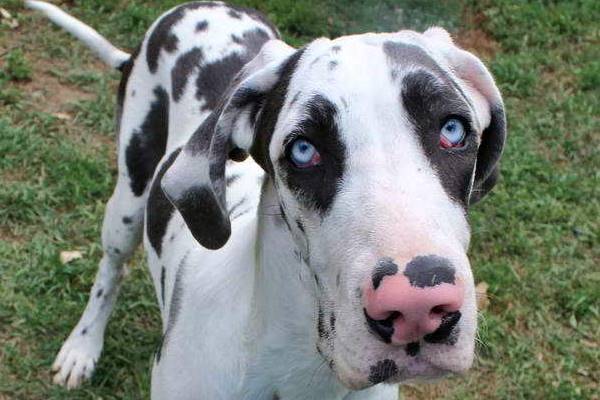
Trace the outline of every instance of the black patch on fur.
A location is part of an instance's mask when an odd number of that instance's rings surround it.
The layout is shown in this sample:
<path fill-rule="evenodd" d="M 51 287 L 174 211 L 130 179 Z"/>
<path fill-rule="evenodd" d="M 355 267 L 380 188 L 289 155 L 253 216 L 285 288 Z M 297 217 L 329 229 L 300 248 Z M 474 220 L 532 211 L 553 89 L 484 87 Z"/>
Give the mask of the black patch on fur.
<path fill-rule="evenodd" d="M 119 68 L 122 74 L 117 93 L 116 122 L 117 129 L 117 133 L 119 133 L 121 124 L 122 115 L 126 93 L 127 86 L 131 73 L 134 63 L 138 56 L 141 48 L 141 43 L 133 52 L 130 58 L 123 63 Z"/>
<path fill-rule="evenodd" d="M 406 353 L 408 356 L 415 357 L 420 351 L 420 343 L 418 342 L 410 342 L 412 343 L 408 343 L 405 348 Z"/>
<path fill-rule="evenodd" d="M 164 174 L 172 164 L 182 149 L 178 148 L 169 155 L 167 160 L 162 164 L 152 184 L 149 194 L 146 207 L 146 215 L 147 219 L 146 228 L 149 241 L 159 257 L 161 254 L 163 238 L 166 232 L 167 226 L 174 212 L 174 207 L 163 192 L 160 186 L 161 180 Z"/>
<path fill-rule="evenodd" d="M 208 21 L 204 20 L 205 21 L 201 21 L 196 24 L 195 32 L 197 33 L 200 32 L 205 31 L 208 29 L 208 25 L 209 25 Z"/>
<path fill-rule="evenodd" d="M 392 377 L 398 373 L 398 368 L 395 362 L 389 359 L 387 359 L 378 362 L 376 365 L 370 367 L 369 381 L 373 384 L 377 384 L 383 382 L 388 379 Z"/>
<path fill-rule="evenodd" d="M 430 72 L 418 71 L 409 73 L 403 78 L 401 96 L 404 107 L 408 113 L 410 120 L 416 129 L 416 133 L 425 154 L 438 175 L 442 185 L 449 196 L 457 201 L 465 208 L 467 207 L 471 178 L 477 155 L 477 139 L 471 124 L 471 115 L 468 104 L 464 101 L 458 92 L 449 84 L 440 84 L 440 80 Z M 456 149 L 444 149 L 440 147 L 440 132 L 446 120 L 451 117 L 461 120 L 466 130 L 466 136 L 464 146 Z"/>
<path fill-rule="evenodd" d="M 335 45 L 331 47 L 331 51 L 334 53 L 338 53 L 341 49 L 342 48 L 338 45 Z"/>
<path fill-rule="evenodd" d="M 403 273 L 409 280 L 411 285 L 416 287 L 423 288 L 436 286 L 444 283 L 455 284 L 455 270 L 450 261 L 445 258 L 433 255 L 426 256 L 417 256 L 408 263 Z"/>
<path fill-rule="evenodd" d="M 221 206 L 210 187 L 206 186 L 196 186 L 187 190 L 177 202 L 177 208 L 184 217 L 187 225 L 196 240 L 206 248 L 211 249 L 217 249 L 223 246 L 231 234 L 231 228 L 230 221 L 226 218 L 224 218 Z"/>
<path fill-rule="evenodd" d="M 337 68 L 338 64 L 339 64 L 338 61 L 333 60 L 328 63 L 328 68 L 331 72 L 332 71 Z"/>
<path fill-rule="evenodd" d="M 335 329 L 336 320 L 335 313 L 333 312 L 331 312 L 330 317 L 330 327 L 331 331 L 334 331 Z"/>
<path fill-rule="evenodd" d="M 240 175 L 238 174 L 234 174 L 229 176 L 226 178 L 226 186 L 228 187 L 230 186 L 237 181 L 240 177 Z"/>
<path fill-rule="evenodd" d="M 160 361 L 162 353 L 162 349 L 165 337 L 164 333 L 163 335 L 161 335 L 160 339 L 157 345 L 157 348 L 155 352 L 155 361 L 157 365 Z"/>
<path fill-rule="evenodd" d="M 132 218 L 126 216 L 122 218 L 122 222 L 125 224 L 131 224 L 133 222 Z"/>
<path fill-rule="evenodd" d="M 378 261 L 372 276 L 372 281 L 374 289 L 378 289 L 382 279 L 386 276 L 396 275 L 398 271 L 398 266 L 394 263 L 392 259 L 388 257 L 384 257 L 379 260 Z"/>
<path fill-rule="evenodd" d="M 263 94 L 263 99 L 261 103 L 262 111 L 258 117 L 255 130 L 255 139 L 251 148 L 251 153 L 254 160 L 267 172 L 272 176 L 274 169 L 268 154 L 268 149 L 278 117 L 287 95 L 289 83 L 295 71 L 300 58 L 305 50 L 301 49 L 290 56 L 282 65 L 279 71 L 279 79 L 270 92 Z"/>
<path fill-rule="evenodd" d="M 160 284 L 161 302 L 164 308 L 165 304 L 165 284 L 166 274 L 166 270 L 165 266 L 161 266 Z"/>
<path fill-rule="evenodd" d="M 327 333 L 325 328 L 324 317 L 324 313 L 321 307 L 319 307 L 318 314 L 318 321 L 317 326 L 319 338 L 323 338 L 325 337 Z"/>
<path fill-rule="evenodd" d="M 194 71 L 195 69 L 199 68 L 203 58 L 203 52 L 199 47 L 195 47 L 187 52 L 179 56 L 171 72 L 172 92 L 173 101 L 179 101 L 184 92 L 186 86 L 190 76 Z"/>
<path fill-rule="evenodd" d="M 376 320 L 370 317 L 365 309 L 363 309 L 364 314 L 366 319 L 369 330 L 374 334 L 380 338 L 386 343 L 391 343 L 391 338 L 394 332 L 394 328 L 393 326 L 394 320 L 401 314 L 398 312 L 392 312 L 389 317 L 383 320 Z"/>
<path fill-rule="evenodd" d="M 237 19 L 241 19 L 242 17 L 242 15 L 234 9 L 230 9 L 228 12 L 228 15 L 233 18 Z"/>
<path fill-rule="evenodd" d="M 165 152 L 168 132 L 169 100 L 168 93 L 161 86 L 157 86 L 154 90 L 156 98 L 151 105 L 150 110 L 140 128 L 134 131 L 127 147 L 125 151 L 126 163 L 130 180 L 130 186 L 132 191 L 137 197 L 143 194 L 148 182 L 154 173 L 156 167 Z"/>
<path fill-rule="evenodd" d="M 425 336 L 424 335 L 424 340 L 429 343 L 438 344 L 445 344 L 452 345 L 456 343 L 458 336 L 458 330 L 456 327 L 461 317 L 461 313 L 458 311 L 447 314 L 442 319 L 441 324 L 436 331 Z"/>
<path fill-rule="evenodd" d="M 242 197 L 239 201 L 232 205 L 229 211 L 229 216 L 231 217 L 237 209 L 243 205 L 247 200 L 247 198 L 246 197 Z"/>
<path fill-rule="evenodd" d="M 182 5 L 176 8 L 171 12 L 162 18 L 151 33 L 147 43 L 146 59 L 149 68 L 152 73 L 157 72 L 160 54 L 163 49 L 171 54 L 178 49 L 179 39 L 173 33 L 173 28 L 184 16 L 187 10 L 192 10 L 201 7 L 212 7 L 211 3 L 201 2 L 194 2 Z"/>
<path fill-rule="evenodd" d="M 206 101 L 202 106 L 203 111 L 210 111 L 216 108 L 223 94 L 229 86 L 233 78 L 249 60 L 243 58 L 237 53 L 232 53 L 227 56 L 211 63 L 204 64 L 200 69 L 196 83 L 197 90 L 196 93 L 196 99 Z"/>
<path fill-rule="evenodd" d="M 230 85 L 232 80 L 245 64 L 256 56 L 266 41 L 270 39 L 269 35 L 264 29 L 256 28 L 243 33 L 243 37 L 232 36 L 232 40 L 245 48 L 242 53 L 235 52 L 230 54 L 225 57 L 210 63 L 203 64 L 200 69 L 196 83 L 196 98 L 205 102 L 201 110 L 214 110 L 217 106 L 222 96 Z"/>
<path fill-rule="evenodd" d="M 469 201 L 473 204 L 481 200 L 495 185 L 499 176 L 499 167 L 498 162 L 502 154 L 506 137 L 506 119 L 504 109 L 501 103 L 491 107 L 491 118 L 489 126 L 483 131 L 480 145 L 478 150 L 475 177 L 474 183 Z"/>
<path fill-rule="evenodd" d="M 103 294 L 104 293 L 103 289 L 99 289 L 96 294 L 96 298 L 100 298 Z"/>
<path fill-rule="evenodd" d="M 315 167 L 302 169 L 295 167 L 289 159 L 290 145 L 279 160 L 279 166 L 285 170 L 283 174 L 287 186 L 295 193 L 297 197 L 306 207 L 313 208 L 324 217 L 332 204 L 343 176 L 345 167 L 346 152 L 344 143 L 341 141 L 335 117 L 338 111 L 334 104 L 321 95 L 314 95 L 306 105 L 306 118 L 297 125 L 292 135 L 299 135 L 310 141 L 319 151 L 321 158 L 321 163 Z"/>
<path fill-rule="evenodd" d="M 87 328 L 84 328 L 81 333 L 82 336 L 86 335 L 88 330 Z"/>
<path fill-rule="evenodd" d="M 181 303 L 183 295 L 183 281 L 185 273 L 186 261 L 189 254 L 189 250 L 182 258 L 178 266 L 173 287 L 169 308 L 167 324 L 163 340 L 163 346 L 166 346 L 171 332 L 177 322 L 181 307 Z"/>

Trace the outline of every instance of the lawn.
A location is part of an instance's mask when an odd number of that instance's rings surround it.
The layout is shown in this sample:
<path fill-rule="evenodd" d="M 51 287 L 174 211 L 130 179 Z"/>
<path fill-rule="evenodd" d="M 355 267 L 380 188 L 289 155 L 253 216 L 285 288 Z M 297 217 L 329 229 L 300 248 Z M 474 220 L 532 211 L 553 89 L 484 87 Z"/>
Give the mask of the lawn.
<path fill-rule="evenodd" d="M 403 388 L 407 399 L 598 399 L 600 391 L 600 190 L 600 3 L 596 0 L 564 1 L 514 1 L 496 0 L 449 2 L 406 0 L 361 1 L 305 0 L 248 0 L 235 3 L 260 8 L 279 26 L 288 42 L 299 46 L 315 37 L 376 30 L 421 29 L 436 23 L 452 31 L 462 44 L 482 56 L 496 77 L 505 98 L 510 133 L 498 187 L 471 214 L 473 240 L 470 254 L 477 281 L 487 283 L 489 305 L 481 312 L 477 362 L 470 374 L 433 384 Z M 49 369 L 55 355 L 84 308 L 100 256 L 99 233 L 104 206 L 115 180 L 114 95 L 119 76 L 94 59 L 79 43 L 37 15 L 23 9 L 17 0 L 3 0 L 0 5 L 14 17 L 0 21 L 0 399 L 147 399 L 152 356 L 160 335 L 159 314 L 141 250 L 130 264 L 132 270 L 107 330 L 105 349 L 94 378 L 80 390 L 69 392 L 52 385 Z M 150 23 L 176 1 L 70 0 L 61 5 L 125 49 L 133 49 Z M 83 258 L 63 266 L 58 257 L 62 250 L 81 250 Z"/>

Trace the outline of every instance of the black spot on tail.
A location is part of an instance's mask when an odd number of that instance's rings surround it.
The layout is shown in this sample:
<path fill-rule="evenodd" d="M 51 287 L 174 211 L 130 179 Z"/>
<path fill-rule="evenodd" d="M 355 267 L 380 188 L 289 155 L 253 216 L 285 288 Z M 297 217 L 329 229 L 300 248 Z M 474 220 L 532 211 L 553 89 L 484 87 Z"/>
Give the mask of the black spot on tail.
<path fill-rule="evenodd" d="M 165 152 L 168 132 L 169 97 L 165 89 L 158 85 L 154 90 L 154 94 L 157 98 L 151 105 L 150 110 L 140 128 L 134 131 L 129 143 L 125 151 L 126 162 L 128 173 L 130 177 L 130 186 L 132 191 L 136 196 L 140 196 L 144 193 L 147 183 L 154 173 L 156 167 Z"/>
<path fill-rule="evenodd" d="M 398 368 L 395 362 L 389 359 L 387 359 L 378 362 L 376 365 L 370 367 L 369 381 L 374 384 L 380 383 L 390 378 L 398 373 Z"/>
<path fill-rule="evenodd" d="M 407 264 L 405 269 L 404 274 L 409 280 L 411 285 L 422 288 L 436 286 L 444 283 L 455 284 L 455 271 L 450 261 L 445 258 L 432 255 L 428 256 L 420 256 L 416 257 Z"/>
<path fill-rule="evenodd" d="M 168 159 L 162 164 L 152 184 L 146 205 L 147 223 L 146 228 L 149 241 L 159 257 L 162 249 L 162 241 L 167 229 L 167 225 L 173 215 L 174 207 L 163 192 L 160 186 L 161 179 L 167 170 L 175 160 L 181 149 L 179 148 L 169 155 Z"/>
<path fill-rule="evenodd" d="M 378 261 L 372 276 L 372 281 L 374 289 L 378 289 L 381 282 L 384 277 L 390 275 L 395 275 L 398 271 L 398 266 L 394 263 L 392 259 L 388 257 L 384 257 Z"/>

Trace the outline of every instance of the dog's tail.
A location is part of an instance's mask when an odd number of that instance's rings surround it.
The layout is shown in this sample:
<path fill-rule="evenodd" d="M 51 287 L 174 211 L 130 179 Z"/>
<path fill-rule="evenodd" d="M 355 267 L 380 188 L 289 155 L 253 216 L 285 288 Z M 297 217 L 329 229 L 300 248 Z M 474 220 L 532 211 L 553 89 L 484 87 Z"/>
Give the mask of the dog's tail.
<path fill-rule="evenodd" d="M 63 11 L 59 8 L 51 4 L 41 1 L 26 0 L 25 5 L 30 8 L 43 12 L 50 20 L 64 29 L 80 40 L 95 53 L 99 56 L 100 59 L 113 68 L 119 69 L 131 56 L 113 45 L 105 38 L 92 28 Z"/>

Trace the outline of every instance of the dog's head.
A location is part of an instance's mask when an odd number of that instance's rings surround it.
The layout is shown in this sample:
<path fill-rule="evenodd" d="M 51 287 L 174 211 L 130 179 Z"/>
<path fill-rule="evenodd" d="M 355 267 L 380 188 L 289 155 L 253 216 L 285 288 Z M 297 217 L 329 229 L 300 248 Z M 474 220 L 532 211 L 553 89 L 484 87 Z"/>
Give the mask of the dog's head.
<path fill-rule="evenodd" d="M 320 39 L 297 51 L 278 41 L 267 42 L 259 55 L 241 72 L 221 105 L 193 136 L 162 181 L 163 188 L 183 216 L 194 237 L 207 248 L 220 248 L 230 236 L 230 224 L 225 206 L 225 165 L 228 158 L 241 159 L 248 153 L 266 171 L 276 191 L 284 218 L 305 261 L 318 280 L 316 322 L 319 349 L 344 384 L 355 389 L 381 382 L 397 382 L 420 377 L 435 377 L 468 369 L 473 359 L 476 311 L 473 277 L 466 253 L 470 238 L 467 216 L 468 205 L 482 198 L 494 185 L 506 133 L 502 99 L 488 71 L 477 57 L 455 46 L 446 31 L 434 27 L 423 34 L 407 31 L 390 34 L 368 34 L 344 37 L 334 40 Z"/>

